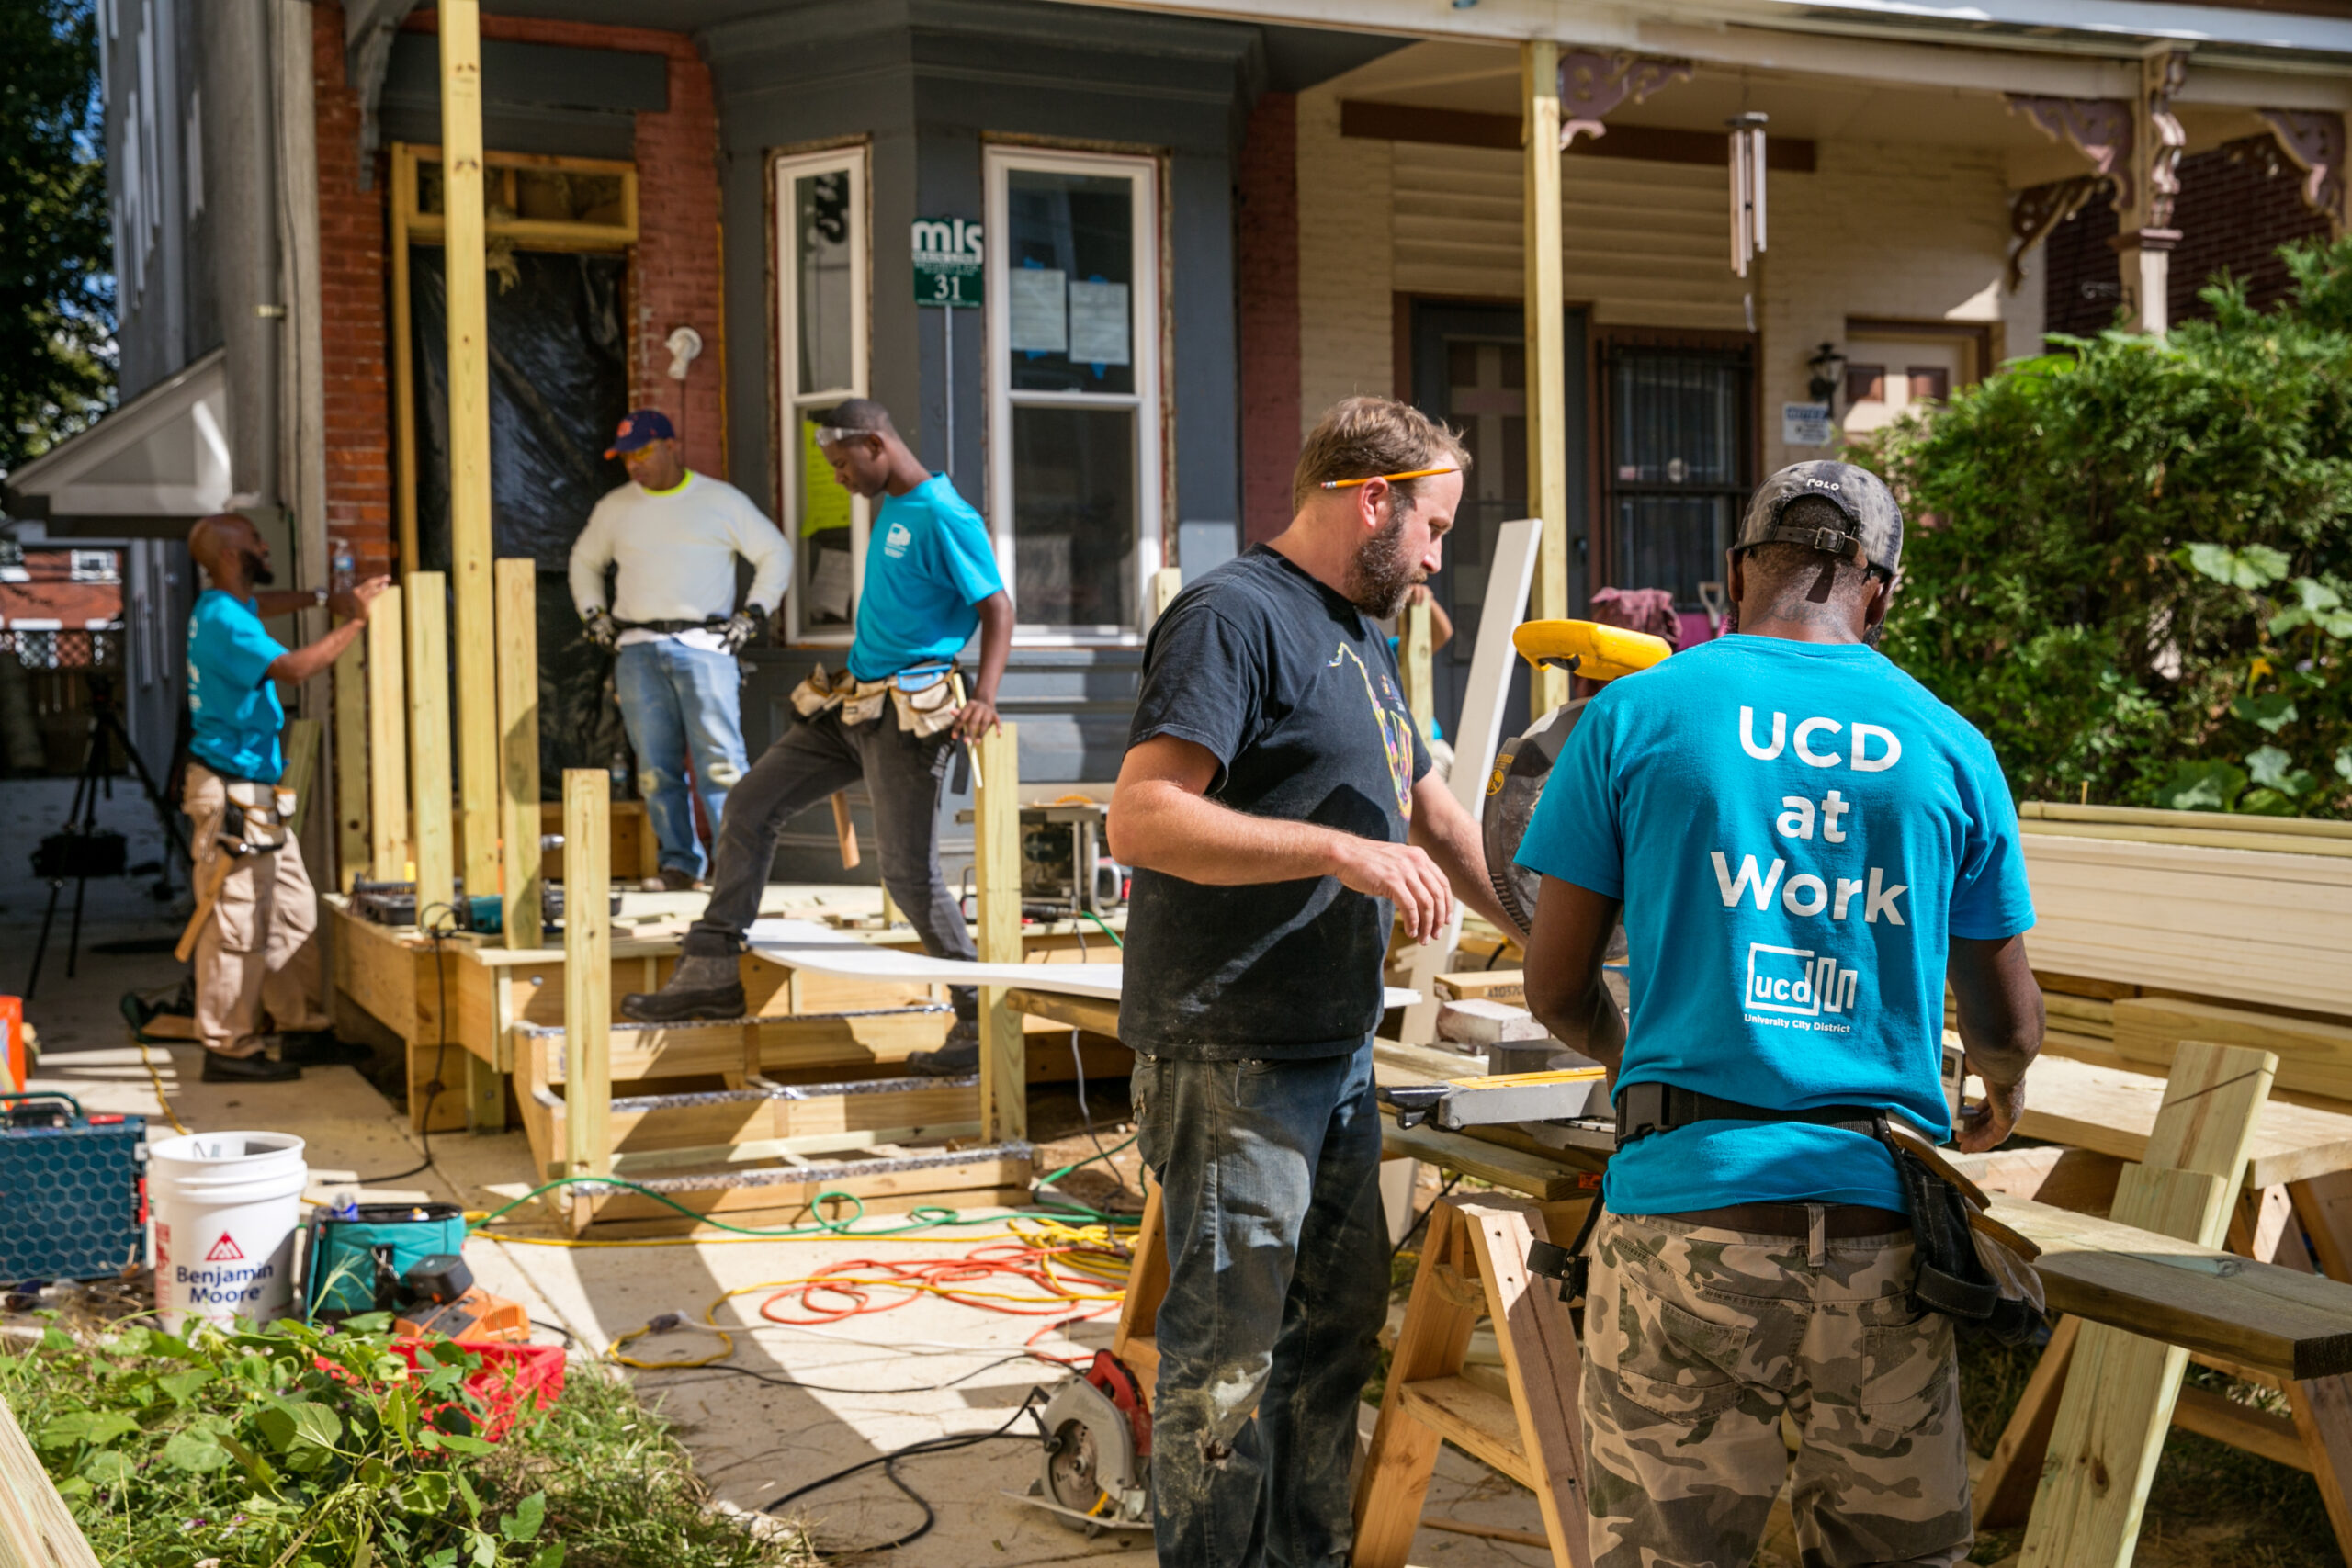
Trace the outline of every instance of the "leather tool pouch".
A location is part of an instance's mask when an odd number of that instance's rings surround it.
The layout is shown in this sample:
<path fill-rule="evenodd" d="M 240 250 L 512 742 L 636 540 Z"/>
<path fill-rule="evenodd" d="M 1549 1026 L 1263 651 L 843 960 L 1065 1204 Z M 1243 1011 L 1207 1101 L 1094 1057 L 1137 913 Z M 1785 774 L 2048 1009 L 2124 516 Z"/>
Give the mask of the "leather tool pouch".
<path fill-rule="evenodd" d="M 891 694 L 901 730 L 924 739 L 950 728 L 961 705 L 956 702 L 952 671 L 943 670 L 934 675 L 901 676 L 891 682 Z"/>
<path fill-rule="evenodd" d="M 829 676 L 821 662 L 790 693 L 790 700 L 797 715 L 805 719 L 813 718 L 842 700 L 844 683 L 854 685 L 854 682 L 844 671 L 838 677 Z"/>

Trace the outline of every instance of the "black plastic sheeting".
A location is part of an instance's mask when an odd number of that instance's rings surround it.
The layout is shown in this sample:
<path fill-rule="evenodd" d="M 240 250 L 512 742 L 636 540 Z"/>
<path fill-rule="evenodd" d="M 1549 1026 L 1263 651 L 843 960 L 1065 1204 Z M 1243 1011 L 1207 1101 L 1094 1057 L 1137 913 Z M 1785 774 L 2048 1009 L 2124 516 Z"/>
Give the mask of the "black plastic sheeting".
<path fill-rule="evenodd" d="M 488 293 L 493 549 L 500 558 L 526 557 L 537 562 L 542 799 L 558 799 L 564 768 L 605 767 L 628 750 L 611 688 L 612 656 L 584 640 L 566 578 L 571 547 L 596 502 L 627 479 L 620 463 L 601 457 L 627 409 L 623 257 L 517 252 L 512 255 L 519 278 L 511 286 L 493 269 Z M 418 558 L 425 570 L 447 570 L 451 562 L 447 476 L 446 286 L 441 248 L 419 245 L 410 251 L 417 446 Z"/>

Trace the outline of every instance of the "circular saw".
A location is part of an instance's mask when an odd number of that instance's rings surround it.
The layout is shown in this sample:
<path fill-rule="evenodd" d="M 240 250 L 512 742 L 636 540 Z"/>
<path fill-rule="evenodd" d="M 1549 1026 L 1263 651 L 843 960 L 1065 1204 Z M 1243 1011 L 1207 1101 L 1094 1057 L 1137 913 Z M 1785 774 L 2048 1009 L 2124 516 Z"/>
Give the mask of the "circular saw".
<path fill-rule="evenodd" d="M 1554 767 L 1589 699 L 1576 699 L 1538 718 L 1524 733 L 1502 742 L 1488 777 L 1483 818 L 1484 844 L 1490 882 L 1503 910 L 1514 922 L 1522 943 L 1532 929 L 1541 877 L 1517 863 L 1517 852 Z M 1533 666 L 1564 669 L 1590 681 L 1604 682 L 1637 672 L 1664 660 L 1673 649 L 1660 637 L 1590 621 L 1546 620 L 1524 623 L 1513 632 L 1513 647 Z"/>
<path fill-rule="evenodd" d="M 1093 1537 L 1105 1529 L 1150 1529 L 1152 1526 L 1149 1483 L 1151 1421 L 1148 1404 L 1132 1370 L 1108 1350 L 1098 1352 L 1086 1372 L 1061 1384 L 1048 1399 L 1038 1417 L 1045 1433 L 1042 1475 L 1019 1500 L 1046 1510 L 1067 1528 Z"/>

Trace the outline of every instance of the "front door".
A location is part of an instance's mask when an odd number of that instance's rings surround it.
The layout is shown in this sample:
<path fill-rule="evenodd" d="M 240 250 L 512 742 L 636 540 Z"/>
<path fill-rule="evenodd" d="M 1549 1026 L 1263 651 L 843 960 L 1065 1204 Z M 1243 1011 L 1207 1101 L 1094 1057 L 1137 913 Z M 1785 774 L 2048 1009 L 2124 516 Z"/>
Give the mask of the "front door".
<path fill-rule="evenodd" d="M 1496 535 L 1501 524 L 1528 516 L 1526 386 L 1523 315 L 1520 306 L 1416 300 L 1412 312 L 1412 387 L 1415 405 L 1462 433 L 1472 459 L 1462 507 L 1431 589 L 1454 623 L 1454 637 L 1433 660 L 1437 713 L 1442 734 L 1453 737 L 1464 707 Z M 1581 605 L 1584 505 L 1584 321 L 1580 311 L 1567 313 L 1566 417 L 1571 551 L 1570 605 Z M 1515 735 L 1529 723 L 1527 671 L 1514 658 L 1503 733 Z"/>

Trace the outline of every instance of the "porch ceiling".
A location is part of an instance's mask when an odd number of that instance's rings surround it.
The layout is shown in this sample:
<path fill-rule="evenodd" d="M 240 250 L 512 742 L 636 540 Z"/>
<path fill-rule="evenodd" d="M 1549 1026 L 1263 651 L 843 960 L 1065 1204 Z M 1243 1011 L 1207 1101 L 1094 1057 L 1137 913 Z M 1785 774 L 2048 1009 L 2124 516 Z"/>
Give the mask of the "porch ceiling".
<path fill-rule="evenodd" d="M 1701 63 L 1690 80 L 1670 85 L 1642 104 L 1623 106 L 1608 116 L 1611 124 L 1717 132 L 1732 115 L 1750 110 L 1767 113 L 1773 136 L 1874 143 L 1912 143 L 1991 152 L 2006 160 L 2012 186 L 2022 186 L 2083 173 L 2082 156 L 2052 141 L 2023 117 L 2010 112 L 2003 92 L 1981 88 L 1900 84 L 1816 73 Z M 1520 114 L 1520 54 L 1515 47 L 1452 40 L 1421 41 L 1333 79 L 1329 88 L 1344 98 L 1427 108 L 1514 116 Z M 2263 130 L 2249 109 L 2190 103 L 2178 109 L 2193 152 Z"/>

